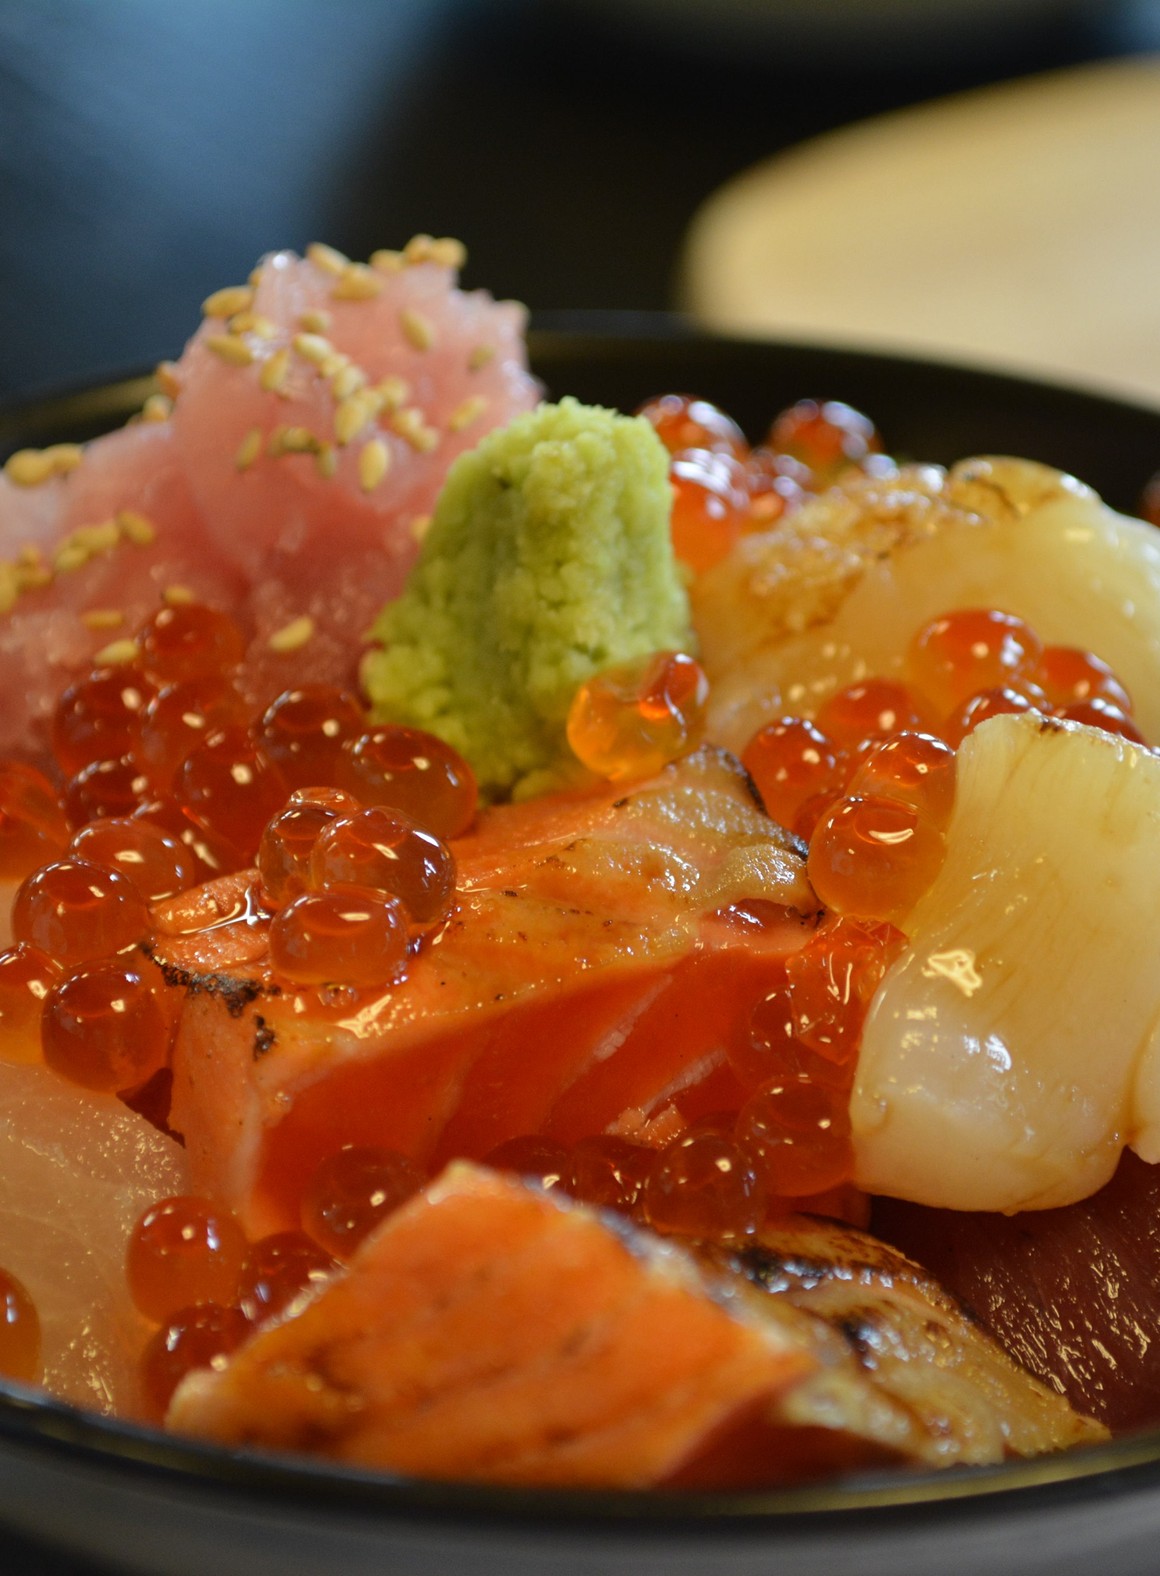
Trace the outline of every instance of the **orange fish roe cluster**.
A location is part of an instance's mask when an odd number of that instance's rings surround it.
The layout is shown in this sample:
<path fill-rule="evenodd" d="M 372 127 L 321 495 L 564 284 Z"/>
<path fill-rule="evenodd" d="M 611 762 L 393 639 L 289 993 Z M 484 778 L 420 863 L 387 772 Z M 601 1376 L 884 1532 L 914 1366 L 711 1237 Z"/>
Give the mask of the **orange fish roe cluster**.
<path fill-rule="evenodd" d="M 357 696 L 335 685 L 314 684 L 286 691 L 263 706 L 241 692 L 244 633 L 228 614 L 195 602 L 163 605 L 98 668 L 74 681 L 59 697 L 49 729 L 56 777 L 17 762 L 0 763 L 0 859 L 4 876 L 19 886 L 12 905 L 13 945 L 0 955 L 0 1053 L 6 1061 L 43 1061 L 77 1084 L 121 1095 L 163 1125 L 165 1112 L 140 1093 L 168 1066 L 175 1029 L 173 995 L 147 957 L 154 936 L 151 907 L 215 876 L 258 866 L 253 908 L 269 919 L 271 967 L 291 984 L 372 986 L 401 979 L 420 934 L 447 916 L 454 897 L 455 865 L 444 839 L 464 831 L 476 815 L 476 786 L 468 765 L 441 741 L 415 730 L 369 726 Z"/>
<path fill-rule="evenodd" d="M 737 423 L 716 405 L 694 396 L 670 393 L 647 400 L 636 412 L 649 420 L 670 452 L 670 479 L 673 495 L 671 530 L 675 554 L 690 571 L 699 575 L 723 559 L 741 535 L 771 527 L 809 493 L 826 488 L 849 468 L 891 463 L 881 454 L 882 442 L 871 420 L 842 402 L 804 400 L 776 416 L 762 445 L 752 449 Z"/>
<path fill-rule="evenodd" d="M 742 756 L 770 814 L 809 843 L 809 876 L 821 901 L 835 912 L 904 926 L 907 914 L 939 872 L 954 795 L 955 751 L 966 736 L 991 715 L 1030 710 L 1095 726 L 1140 744 L 1146 742 L 1131 717 L 1131 697 L 1111 669 L 1096 654 L 1070 647 L 1046 646 L 1024 620 L 998 609 L 961 609 L 931 619 L 916 632 L 908 647 L 905 680 L 870 678 L 831 695 L 812 720 L 785 716 L 762 727 L 749 742 Z"/>

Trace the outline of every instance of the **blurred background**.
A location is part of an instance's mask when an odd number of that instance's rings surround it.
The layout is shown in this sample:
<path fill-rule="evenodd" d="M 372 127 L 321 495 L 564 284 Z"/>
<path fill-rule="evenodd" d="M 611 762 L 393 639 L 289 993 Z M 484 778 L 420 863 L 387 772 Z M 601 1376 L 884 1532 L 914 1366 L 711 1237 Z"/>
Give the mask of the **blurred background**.
<path fill-rule="evenodd" d="M 357 257 L 421 231 L 459 235 L 470 249 L 465 282 L 524 300 L 537 313 L 584 307 L 636 313 L 691 305 L 682 248 L 690 222 L 708 197 L 742 170 L 849 123 L 980 86 L 1160 49 L 1160 4 L 1126 0 L 668 0 L 124 0 L 3 0 L 0 4 L 0 398 L 66 385 L 175 354 L 196 325 L 198 303 L 214 287 L 243 279 L 261 252 L 324 238 Z M 698 282 L 701 315 L 716 287 L 712 273 Z"/>

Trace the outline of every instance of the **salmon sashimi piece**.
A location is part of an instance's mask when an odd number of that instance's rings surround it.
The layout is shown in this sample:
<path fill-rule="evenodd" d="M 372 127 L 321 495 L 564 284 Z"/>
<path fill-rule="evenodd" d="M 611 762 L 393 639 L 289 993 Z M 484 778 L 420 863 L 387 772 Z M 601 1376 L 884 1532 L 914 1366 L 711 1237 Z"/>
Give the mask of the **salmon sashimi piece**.
<path fill-rule="evenodd" d="M 875 1228 L 923 1264 L 971 1308 L 977 1318 L 1019 1362 L 1071 1402 L 1117 1431 L 1154 1425 L 1160 1408 L 1160 1373 L 1155 1358 L 1160 1326 L 1160 1169 L 1126 1150 L 1112 1179 L 1092 1197 L 1062 1207 L 1007 1216 L 978 1212 L 951 1212 L 885 1199 L 875 1201 Z"/>
<path fill-rule="evenodd" d="M 681 1489 L 767 1487 L 869 1465 L 992 1461 L 1101 1437 L 1103 1432 L 1020 1372 L 900 1258 L 867 1239 L 800 1217 L 762 1250 L 766 1284 L 750 1259 L 678 1246 L 539 1188 L 459 1161 L 377 1230 L 327 1285 L 258 1333 L 218 1371 L 190 1375 L 173 1399 L 168 1425 L 221 1443 L 318 1452 L 354 1465 L 420 1476 L 528 1485 Z M 843 1295 L 896 1339 L 898 1372 L 865 1360 L 837 1305 L 806 1308 L 818 1283 L 837 1287 L 853 1268 L 868 1266 Z M 969 1377 L 999 1372 L 1003 1382 L 985 1384 L 969 1407 L 956 1391 Z M 796 1289 L 769 1290 L 770 1268 L 779 1250 L 787 1267 Z M 895 1292 L 889 1271 L 904 1266 L 907 1291 Z M 898 1315 L 909 1294 L 914 1316 Z"/>
<path fill-rule="evenodd" d="M 418 535 L 454 458 L 540 399 L 540 385 L 527 373 L 523 307 L 456 288 L 456 268 L 419 247 L 413 260 L 385 271 L 343 263 L 325 248 L 312 249 L 305 259 L 284 251 L 266 257 L 241 295 L 250 305 L 231 319 L 207 316 L 172 372 L 178 387 L 172 423 L 217 555 L 240 570 L 251 587 L 253 689 L 261 693 L 270 659 L 268 637 L 299 618 L 313 621 L 312 639 L 295 650 L 294 683 L 345 678 L 351 673 L 351 653 L 385 603 L 398 594 L 417 551 Z"/>
<path fill-rule="evenodd" d="M 35 757 L 46 749 L 48 720 L 60 691 L 113 640 L 132 635 L 146 617 L 158 610 L 164 590 L 178 584 L 197 599 L 220 605 L 235 605 L 241 597 L 240 576 L 211 550 L 203 519 L 190 492 L 168 423 L 138 423 L 88 445 L 76 469 L 32 487 L 21 487 L 0 475 L 0 748 L 6 756 Z"/>
<path fill-rule="evenodd" d="M 712 1293 L 685 1254 L 610 1226 L 596 1214 L 494 1173 L 459 1164 L 384 1224 L 309 1305 L 258 1334 L 219 1371 L 190 1375 L 174 1397 L 167 1421 L 172 1428 L 222 1443 L 318 1452 L 350 1464 L 418 1476 L 514 1484 L 641 1488 L 664 1482 L 738 1427 L 752 1446 L 755 1420 L 769 1416 L 772 1401 L 819 1366 L 800 1342 Z M 775 1482 L 788 1464 L 770 1416 L 767 1459 L 750 1467 L 756 1478 Z"/>
<path fill-rule="evenodd" d="M 809 938 L 817 911 L 799 846 L 757 807 L 747 778 L 731 756 L 708 748 L 632 788 L 608 788 L 553 803 L 483 812 L 477 830 L 453 844 L 458 870 L 457 905 L 442 932 L 422 945 L 400 985 L 334 999 L 278 987 L 264 962 L 262 922 L 245 913 L 245 876 L 187 894 L 158 912 L 155 958 L 174 987 L 187 991 L 175 1049 L 172 1123 L 185 1137 L 196 1186 L 228 1202 L 257 1233 L 297 1224 L 300 1193 L 319 1162 L 348 1143 L 399 1149 L 430 1170 L 458 1155 L 479 1160 L 512 1137 L 535 1132 L 567 1142 L 610 1129 L 627 1110 L 646 1113 L 724 1067 L 726 1045 L 767 990 L 770 965 Z M 746 898 L 766 904 L 766 923 L 738 923 L 728 907 Z M 498 852 L 510 832 L 507 863 Z"/>
<path fill-rule="evenodd" d="M 757 1285 L 829 1324 L 878 1391 L 887 1395 L 912 1417 L 917 1429 L 910 1450 L 932 1464 L 993 1462 L 1012 1455 L 1027 1456 L 1097 1440 L 1107 1435 L 1103 1425 L 1075 1411 L 1061 1393 L 1013 1361 L 995 1339 L 915 1262 L 866 1233 L 834 1222 L 796 1216 L 763 1228 L 758 1242 L 735 1253 L 717 1249 L 707 1253 L 711 1262 L 728 1264 Z"/>

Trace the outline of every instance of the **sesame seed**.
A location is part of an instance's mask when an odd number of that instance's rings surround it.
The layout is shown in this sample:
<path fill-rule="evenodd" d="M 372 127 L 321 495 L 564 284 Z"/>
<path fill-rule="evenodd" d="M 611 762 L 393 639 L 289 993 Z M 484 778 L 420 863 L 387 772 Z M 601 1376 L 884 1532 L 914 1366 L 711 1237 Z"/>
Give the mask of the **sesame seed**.
<path fill-rule="evenodd" d="M 489 402 L 485 396 L 475 395 L 466 399 L 453 411 L 448 419 L 448 426 L 451 431 L 459 432 L 480 418 L 487 410 Z"/>
<path fill-rule="evenodd" d="M 429 530 L 433 516 L 429 513 L 416 516 L 410 521 L 409 528 L 411 535 L 416 542 L 421 543 Z"/>
<path fill-rule="evenodd" d="M 343 253 L 325 243 L 315 242 L 307 246 L 306 255 L 309 261 L 322 271 L 334 275 L 341 275 L 351 261 Z"/>
<path fill-rule="evenodd" d="M 429 318 L 414 309 L 404 308 L 399 312 L 399 320 L 404 336 L 415 349 L 422 351 L 430 350 L 436 344 L 436 332 Z"/>
<path fill-rule="evenodd" d="M 58 574 L 65 574 L 74 572 L 84 566 L 92 555 L 82 546 L 68 541 L 54 554 L 53 565 L 54 571 Z"/>
<path fill-rule="evenodd" d="M 26 542 L 18 551 L 16 561 L 17 565 L 23 567 L 35 567 L 44 563 L 40 548 L 35 544 Z"/>
<path fill-rule="evenodd" d="M 333 299 L 351 301 L 359 301 L 371 299 L 378 295 L 383 288 L 384 278 L 365 264 L 351 263 L 345 267 L 330 293 Z"/>
<path fill-rule="evenodd" d="M 175 364 L 170 361 L 161 361 L 155 369 L 155 377 L 161 391 L 171 399 L 177 399 L 181 386 L 178 378 Z"/>
<path fill-rule="evenodd" d="M 263 267 L 260 262 L 250 273 L 248 277 L 248 283 L 250 287 L 256 290 L 262 281 L 263 271 Z"/>
<path fill-rule="evenodd" d="M 0 563 L 0 613 L 7 613 L 14 607 L 19 594 L 20 588 L 15 571 L 12 566 L 6 563 Z"/>
<path fill-rule="evenodd" d="M 495 345 L 485 344 L 479 344 L 473 348 L 468 357 L 468 370 L 474 372 L 482 369 L 493 359 L 496 353 Z"/>
<path fill-rule="evenodd" d="M 393 375 L 387 375 L 375 386 L 374 391 L 381 402 L 381 410 L 398 410 L 410 396 L 410 387 L 406 379 Z"/>
<path fill-rule="evenodd" d="M 196 600 L 193 591 L 188 587 L 178 584 L 171 584 L 162 590 L 162 601 L 169 606 L 189 605 Z"/>
<path fill-rule="evenodd" d="M 370 266 L 378 272 L 387 275 L 395 274 L 402 270 L 405 265 L 405 261 L 401 252 L 390 249 L 379 249 L 372 253 L 369 260 Z"/>
<path fill-rule="evenodd" d="M 317 452 L 321 441 L 304 426 L 282 426 L 274 429 L 269 436 L 267 450 L 271 457 L 278 458 L 288 454 Z"/>
<path fill-rule="evenodd" d="M 335 437 L 340 445 L 345 446 L 351 442 L 372 418 L 372 406 L 365 393 L 359 392 L 342 399 L 336 406 L 333 421 Z"/>
<path fill-rule="evenodd" d="M 406 244 L 403 251 L 404 261 L 410 265 L 428 261 L 431 253 L 431 248 L 434 244 L 434 239 L 431 235 L 424 233 L 415 234 Z"/>
<path fill-rule="evenodd" d="M 442 237 L 433 241 L 429 249 L 429 260 L 439 265 L 459 270 L 465 266 L 467 259 L 467 250 L 462 242 L 452 237 Z"/>
<path fill-rule="evenodd" d="M 83 612 L 81 616 L 82 622 L 89 630 L 96 631 L 109 630 L 118 628 L 124 623 L 124 614 L 121 610 L 111 608 L 107 609 L 93 609 Z"/>
<path fill-rule="evenodd" d="M 299 333 L 294 337 L 293 348 L 301 357 L 316 366 L 320 364 L 333 354 L 335 348 L 329 339 L 321 335 L 304 333 Z"/>
<path fill-rule="evenodd" d="M 336 399 L 342 400 L 364 388 L 367 382 L 367 376 L 359 367 L 348 361 L 345 365 L 336 370 L 331 379 L 331 389 Z"/>
<path fill-rule="evenodd" d="M 259 374 L 259 385 L 263 391 L 278 394 L 283 394 L 290 366 L 290 351 L 288 347 L 281 347 L 265 360 Z"/>
<path fill-rule="evenodd" d="M 308 309 L 300 314 L 298 321 L 301 329 L 306 332 L 321 334 L 328 333 L 332 323 L 332 316 L 328 311 L 321 309 Z"/>
<path fill-rule="evenodd" d="M 37 486 L 47 481 L 55 474 L 52 464 L 43 451 L 32 449 L 23 449 L 11 454 L 4 465 L 4 473 L 14 485 L 25 488 Z"/>
<path fill-rule="evenodd" d="M 260 455 L 263 441 L 263 435 L 261 429 L 253 426 L 246 434 L 238 448 L 235 455 L 235 465 L 238 471 L 244 471 L 250 468 Z"/>
<path fill-rule="evenodd" d="M 309 642 L 314 633 L 314 620 L 308 615 L 302 615 L 271 634 L 267 641 L 268 648 L 275 653 L 289 653 L 299 649 Z"/>
<path fill-rule="evenodd" d="M 228 324 L 228 331 L 235 336 L 250 333 L 263 340 L 271 340 L 277 337 L 279 331 L 278 326 L 269 318 L 257 313 L 246 311 L 231 317 Z"/>
<path fill-rule="evenodd" d="M 14 571 L 17 588 L 20 593 L 27 591 L 41 589 L 50 584 L 53 579 L 53 573 L 50 567 L 42 562 L 17 564 Z"/>
<path fill-rule="evenodd" d="M 141 413 L 141 421 L 148 423 L 156 423 L 168 420 L 172 412 L 174 402 L 167 396 L 159 393 L 149 395 L 144 402 Z"/>
<path fill-rule="evenodd" d="M 364 492 L 372 492 L 386 476 L 390 462 L 390 452 L 385 442 L 379 438 L 373 438 L 363 445 L 359 453 L 358 464 L 359 484 Z"/>
<path fill-rule="evenodd" d="M 78 527 L 68 540 L 68 544 L 84 550 L 89 557 L 109 551 L 118 544 L 120 533 L 117 521 L 111 519 L 101 522 Z"/>
<path fill-rule="evenodd" d="M 112 642 L 96 653 L 92 659 L 95 664 L 102 666 L 119 666 L 134 662 L 139 653 L 136 641 L 130 638 L 124 638 Z"/>
<path fill-rule="evenodd" d="M 217 319 L 226 319 L 250 309 L 253 299 L 253 289 L 248 286 L 235 286 L 220 289 L 211 294 L 202 304 L 202 312 L 204 316 Z"/>
<path fill-rule="evenodd" d="M 207 335 L 205 342 L 208 349 L 228 364 L 238 367 L 250 366 L 254 358 L 253 352 L 244 340 L 225 334 Z"/>
<path fill-rule="evenodd" d="M 343 352 L 335 351 L 318 364 L 318 371 L 323 378 L 331 379 L 344 369 L 351 361 Z"/>
<path fill-rule="evenodd" d="M 81 464 L 84 454 L 82 446 L 72 443 L 63 443 L 49 446 L 42 452 L 52 467 L 53 473 L 57 475 L 65 475 L 74 470 Z"/>
<path fill-rule="evenodd" d="M 427 424 L 421 411 L 414 407 L 404 407 L 393 414 L 390 419 L 391 428 L 417 452 L 426 453 L 434 449 L 438 442 L 438 432 Z"/>
<path fill-rule="evenodd" d="M 135 546 L 149 546 L 156 540 L 157 530 L 153 522 L 140 512 L 126 509 L 117 512 L 115 518 L 115 527 L 124 538 Z"/>
<path fill-rule="evenodd" d="M 337 453 L 333 444 L 321 440 L 315 458 L 315 467 L 318 475 L 324 480 L 331 480 L 337 472 Z"/>

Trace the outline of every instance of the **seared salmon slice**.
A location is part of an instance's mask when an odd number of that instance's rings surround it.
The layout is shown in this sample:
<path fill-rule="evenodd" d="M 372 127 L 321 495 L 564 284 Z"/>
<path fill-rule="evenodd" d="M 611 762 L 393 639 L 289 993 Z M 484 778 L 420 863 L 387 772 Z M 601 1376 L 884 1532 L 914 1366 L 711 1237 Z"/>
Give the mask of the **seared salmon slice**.
<path fill-rule="evenodd" d="M 736 1252 L 701 1249 L 709 1262 L 734 1268 L 759 1288 L 828 1323 L 877 1390 L 893 1399 L 916 1423 L 910 1449 L 933 1464 L 993 1462 L 1014 1455 L 1028 1456 L 1106 1437 L 1104 1427 L 1076 1411 L 1057 1389 L 1037 1379 L 1011 1359 L 989 1332 L 915 1262 L 867 1233 L 831 1221 L 795 1216 L 765 1227 L 756 1242 Z"/>
<path fill-rule="evenodd" d="M 172 1124 L 185 1138 L 196 1186 L 228 1202 L 254 1234 L 297 1224 L 301 1192 L 320 1161 L 347 1144 L 384 1146 L 404 1152 L 432 1172 L 452 1157 L 482 1158 L 511 1137 L 540 1132 L 566 1142 L 611 1128 L 626 1111 L 649 1114 L 680 1090 L 722 1072 L 726 1045 L 766 990 L 771 964 L 808 939 L 818 914 L 799 846 L 761 811 L 741 767 L 722 751 L 703 750 L 642 785 L 485 812 L 476 831 L 453 845 L 459 873 L 456 909 L 442 931 L 422 944 L 403 983 L 358 994 L 280 989 L 265 961 L 265 922 L 246 910 L 247 877 L 234 877 L 176 899 L 158 914 L 157 962 L 186 997 L 175 1053 Z M 758 921 L 730 907 L 744 900 L 760 905 Z"/>
<path fill-rule="evenodd" d="M 459 1162 L 385 1223 L 325 1286 L 258 1333 L 220 1369 L 189 1375 L 174 1397 L 167 1420 L 171 1428 L 229 1445 L 312 1451 L 357 1466 L 421 1476 L 507 1484 L 629 1488 L 770 1486 L 840 1469 L 888 1462 L 1000 1459 L 1004 1440 L 1038 1449 L 1101 1435 L 1010 1364 L 1006 1390 L 986 1390 L 978 1404 L 996 1413 L 988 1452 L 981 1431 L 962 1427 L 953 1406 L 941 1432 L 860 1366 L 837 1331 L 786 1296 L 757 1291 L 731 1267 L 708 1268 L 691 1253 L 550 1192 Z M 942 1384 L 955 1356 L 915 1346 L 913 1390 Z M 1010 1421 L 1024 1409 L 1053 1419 L 1025 1438 Z M 833 1245 L 808 1221 L 799 1228 L 818 1254 Z M 945 1344 L 986 1342 L 963 1324 Z"/>

